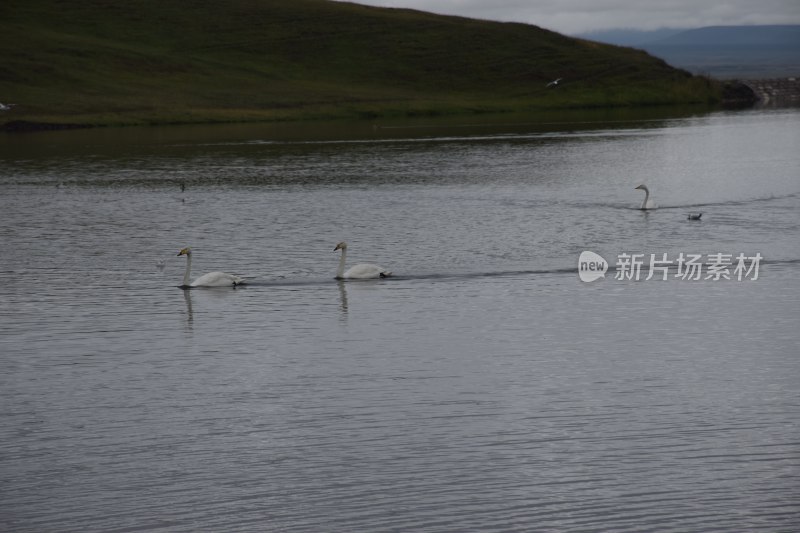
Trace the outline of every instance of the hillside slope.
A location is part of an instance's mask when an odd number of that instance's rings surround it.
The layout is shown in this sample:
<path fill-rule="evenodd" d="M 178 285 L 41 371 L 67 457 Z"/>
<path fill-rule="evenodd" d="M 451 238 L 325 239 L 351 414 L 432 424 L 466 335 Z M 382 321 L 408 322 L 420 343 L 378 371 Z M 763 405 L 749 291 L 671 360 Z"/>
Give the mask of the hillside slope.
<path fill-rule="evenodd" d="M 0 114 L 0 124 L 18 121 L 89 125 L 300 119 L 304 118 L 491 111 L 590 106 L 620 106 L 712 101 L 720 97 L 717 85 L 704 78 L 694 77 L 640 51 L 575 39 L 529 25 L 491 22 L 321 0 L 201 0 L 170 2 L 150 0 L 62 2 L 58 0 L 6 0 L 0 4 L 0 102 L 17 104 L 11 111 Z M 558 87 L 545 88 L 547 81 L 564 78 Z"/>

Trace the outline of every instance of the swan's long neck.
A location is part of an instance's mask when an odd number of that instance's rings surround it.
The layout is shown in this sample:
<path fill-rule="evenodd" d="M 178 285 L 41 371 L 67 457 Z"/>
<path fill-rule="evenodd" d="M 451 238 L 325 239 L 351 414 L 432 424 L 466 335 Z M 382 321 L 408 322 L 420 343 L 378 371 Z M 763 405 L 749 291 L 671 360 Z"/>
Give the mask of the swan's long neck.
<path fill-rule="evenodd" d="M 341 248 L 342 252 L 340 258 L 337 272 L 336 277 L 338 278 L 342 278 L 343 276 L 345 266 L 346 258 L 346 248 Z"/>
<path fill-rule="evenodd" d="M 642 204 L 642 209 L 646 208 L 648 206 L 649 196 L 649 190 L 648 188 L 643 186 L 642 189 L 645 193 L 645 198 Z"/>
<path fill-rule="evenodd" d="M 192 259 L 191 252 L 185 255 L 187 260 L 186 262 L 186 266 L 183 281 L 184 286 L 190 286 L 190 281 L 191 263 Z"/>

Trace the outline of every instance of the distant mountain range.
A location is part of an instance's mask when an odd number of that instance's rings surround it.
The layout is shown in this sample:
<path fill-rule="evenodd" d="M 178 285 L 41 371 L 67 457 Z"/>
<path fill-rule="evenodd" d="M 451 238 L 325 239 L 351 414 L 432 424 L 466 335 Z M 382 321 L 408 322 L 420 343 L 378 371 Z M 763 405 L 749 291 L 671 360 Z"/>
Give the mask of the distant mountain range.
<path fill-rule="evenodd" d="M 703 74 L 722 79 L 738 78 L 743 79 L 800 76 L 800 25 L 761 25 L 757 26 L 712 26 L 688 30 L 664 29 L 653 31 L 617 30 L 580 34 L 575 37 L 606 43 L 642 49 L 653 55 L 663 59 L 673 66 L 685 69 L 696 74 Z"/>

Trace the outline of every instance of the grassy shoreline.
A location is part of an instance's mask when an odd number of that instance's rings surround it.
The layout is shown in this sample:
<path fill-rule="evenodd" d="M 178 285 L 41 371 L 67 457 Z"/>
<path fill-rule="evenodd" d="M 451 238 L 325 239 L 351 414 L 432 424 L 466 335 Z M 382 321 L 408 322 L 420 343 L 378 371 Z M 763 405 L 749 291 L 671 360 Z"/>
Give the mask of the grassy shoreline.
<path fill-rule="evenodd" d="M 390 106 L 379 108 L 372 105 L 305 109 L 292 111 L 250 110 L 185 110 L 181 112 L 137 112 L 113 114 L 81 115 L 50 115 L 44 116 L 10 112 L 0 122 L 0 131 L 16 132 L 114 127 L 233 124 L 243 124 L 345 120 L 370 120 L 427 117 L 478 117 L 484 115 L 531 113 L 553 111 L 573 112 L 582 110 L 667 108 L 685 102 L 668 102 L 644 105 L 595 105 L 552 107 L 479 102 L 471 106 L 457 106 L 427 105 L 423 102 L 411 102 L 406 105 Z M 706 102 L 691 102 L 688 104 L 709 107 Z"/>

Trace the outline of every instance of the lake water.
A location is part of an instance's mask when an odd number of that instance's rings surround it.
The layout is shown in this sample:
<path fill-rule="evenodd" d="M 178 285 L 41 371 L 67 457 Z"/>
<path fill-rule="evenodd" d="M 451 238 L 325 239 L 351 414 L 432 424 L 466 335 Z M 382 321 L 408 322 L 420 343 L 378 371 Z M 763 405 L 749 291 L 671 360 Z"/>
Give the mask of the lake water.
<path fill-rule="evenodd" d="M 640 117 L 619 115 L 516 119 L 505 117 L 367 123 L 153 128 L 42 133 L 0 136 L 0 530 L 19 532 L 245 531 L 330 532 L 602 531 L 617 532 L 798 531 L 800 519 L 800 110 L 785 109 Z M 185 245 L 194 249 L 194 276 L 218 269 L 250 278 L 239 288 L 181 290 Z M 349 242 L 349 262 L 368 261 L 390 268 L 396 276 L 387 280 L 336 282 L 337 244 Z M 605 278 L 583 283 L 577 269 L 582 251 L 594 251 L 609 263 Z M 682 278 L 681 253 L 701 255 L 701 280 Z M 640 183 L 647 183 L 660 209 L 643 213 Z M 626 254 L 644 254 L 639 279 L 624 268 Z M 648 280 L 650 254 L 671 264 Z M 732 279 L 713 279 L 714 263 L 725 273 Z M 687 221 L 689 211 L 703 211 L 702 221 Z M 731 266 L 713 258 L 730 253 Z M 739 253 L 749 270 L 736 270 Z"/>

